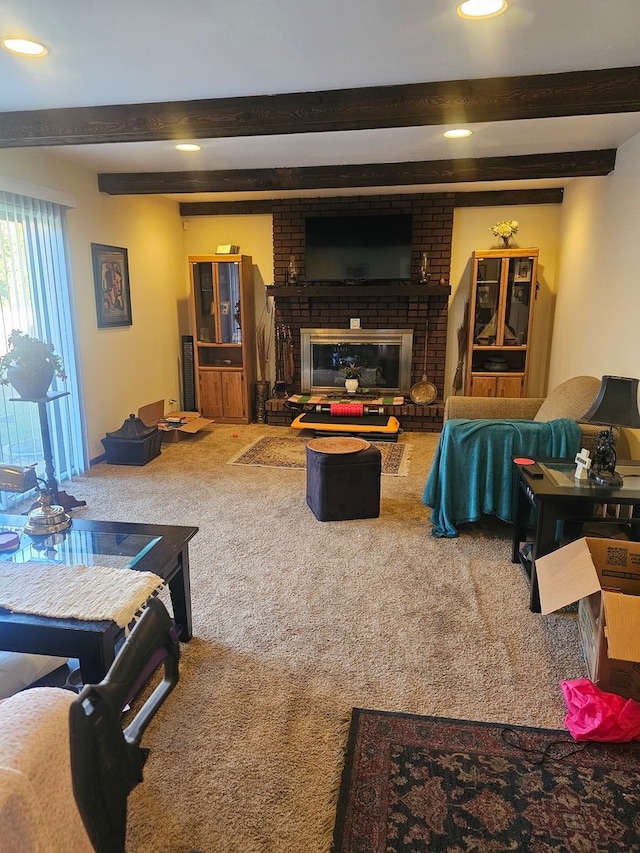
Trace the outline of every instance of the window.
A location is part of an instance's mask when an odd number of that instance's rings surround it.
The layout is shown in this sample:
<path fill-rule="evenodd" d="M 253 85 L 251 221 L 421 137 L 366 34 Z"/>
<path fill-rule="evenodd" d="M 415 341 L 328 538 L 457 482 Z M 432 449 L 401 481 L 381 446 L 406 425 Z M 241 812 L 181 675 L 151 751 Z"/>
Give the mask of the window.
<path fill-rule="evenodd" d="M 14 328 L 52 344 L 62 359 L 68 377 L 64 384 L 55 379 L 49 394 L 69 392 L 46 405 L 56 480 L 62 482 L 86 470 L 87 464 L 74 340 L 75 327 L 71 284 L 67 269 L 66 249 L 67 239 L 65 207 L 51 202 L 0 191 L 0 354 L 6 353 L 8 336 Z M 45 477 L 38 406 L 33 403 L 11 400 L 17 396 L 11 386 L 1 386 L 0 409 L 0 461 L 21 466 L 37 463 L 37 476 Z M 0 492 L 1 507 L 6 508 L 20 497 Z"/>

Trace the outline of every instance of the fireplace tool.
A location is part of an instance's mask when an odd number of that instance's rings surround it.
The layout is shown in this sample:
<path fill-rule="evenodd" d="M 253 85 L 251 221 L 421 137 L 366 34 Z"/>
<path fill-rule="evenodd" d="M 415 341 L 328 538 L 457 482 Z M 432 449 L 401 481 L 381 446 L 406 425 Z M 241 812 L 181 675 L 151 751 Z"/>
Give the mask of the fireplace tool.
<path fill-rule="evenodd" d="M 421 381 L 413 384 L 410 389 L 410 398 L 412 402 L 418 405 L 427 405 L 435 401 L 437 394 L 437 389 L 435 385 L 427 380 L 427 365 L 428 343 L 428 316 L 425 326 L 425 344 L 424 349 L 423 372 Z"/>
<path fill-rule="evenodd" d="M 285 397 L 291 385 L 293 378 L 293 347 L 290 327 L 283 325 L 276 325 L 275 347 L 275 368 L 276 372 L 275 387 L 275 397 Z"/>

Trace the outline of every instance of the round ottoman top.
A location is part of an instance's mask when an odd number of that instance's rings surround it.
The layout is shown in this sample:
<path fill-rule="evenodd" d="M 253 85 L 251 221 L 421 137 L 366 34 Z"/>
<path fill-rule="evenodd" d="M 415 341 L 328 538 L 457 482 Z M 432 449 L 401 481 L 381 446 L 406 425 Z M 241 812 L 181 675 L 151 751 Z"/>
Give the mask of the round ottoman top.
<path fill-rule="evenodd" d="M 309 441 L 307 447 L 313 451 L 330 454 L 346 454 L 358 452 L 370 447 L 370 442 L 360 438 L 354 437 L 321 437 Z"/>

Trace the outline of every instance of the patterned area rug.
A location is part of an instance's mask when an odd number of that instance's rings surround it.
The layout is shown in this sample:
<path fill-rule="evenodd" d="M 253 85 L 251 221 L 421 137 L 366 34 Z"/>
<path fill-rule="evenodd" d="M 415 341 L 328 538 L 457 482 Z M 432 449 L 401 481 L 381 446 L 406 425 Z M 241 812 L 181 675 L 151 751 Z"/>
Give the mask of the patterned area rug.
<path fill-rule="evenodd" d="M 606 853 L 640 851 L 640 744 L 576 743 L 567 732 L 354 709 L 331 853 L 421 853 L 427 851 L 502 853 L 509 851 Z"/>
<path fill-rule="evenodd" d="M 229 464 L 300 469 L 306 469 L 306 446 L 308 439 L 286 436 L 267 436 L 259 439 L 246 448 L 237 456 L 231 460 Z M 409 471 L 410 451 L 411 446 L 407 444 L 391 442 L 370 442 L 380 449 L 382 456 L 382 474 L 400 476 L 407 476 Z"/>

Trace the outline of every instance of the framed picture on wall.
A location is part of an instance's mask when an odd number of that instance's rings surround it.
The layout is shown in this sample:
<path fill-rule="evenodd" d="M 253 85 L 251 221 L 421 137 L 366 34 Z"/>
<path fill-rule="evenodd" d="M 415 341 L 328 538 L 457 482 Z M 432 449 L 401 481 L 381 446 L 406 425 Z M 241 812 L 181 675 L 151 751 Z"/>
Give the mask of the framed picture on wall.
<path fill-rule="evenodd" d="M 132 325 L 132 316 L 130 296 L 130 287 L 127 249 L 106 245 L 91 243 L 98 328 Z"/>

